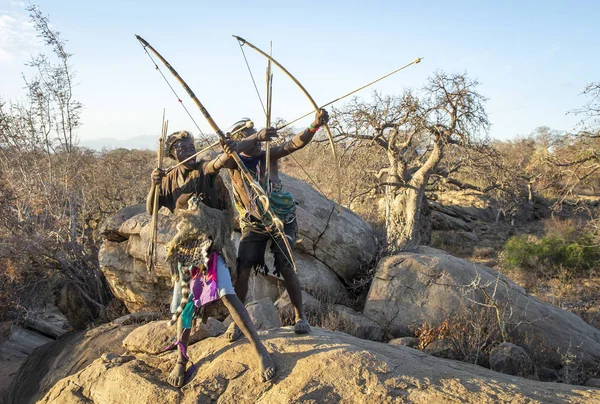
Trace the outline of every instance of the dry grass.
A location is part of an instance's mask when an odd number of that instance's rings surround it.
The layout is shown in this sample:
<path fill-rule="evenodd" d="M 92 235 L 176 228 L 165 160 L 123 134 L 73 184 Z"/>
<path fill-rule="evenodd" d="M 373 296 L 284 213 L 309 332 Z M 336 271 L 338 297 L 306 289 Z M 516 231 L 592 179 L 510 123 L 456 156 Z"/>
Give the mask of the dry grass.
<path fill-rule="evenodd" d="M 433 231 L 430 246 L 446 251 L 451 254 L 464 258 L 470 256 L 474 251 L 473 242 L 464 238 L 459 232 L 453 231 Z"/>

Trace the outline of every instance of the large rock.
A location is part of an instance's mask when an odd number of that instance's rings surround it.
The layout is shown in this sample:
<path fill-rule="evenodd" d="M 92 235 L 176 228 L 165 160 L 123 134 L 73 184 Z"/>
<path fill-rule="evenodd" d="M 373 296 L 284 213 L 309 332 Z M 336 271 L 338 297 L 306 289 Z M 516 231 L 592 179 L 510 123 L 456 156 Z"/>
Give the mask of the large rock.
<path fill-rule="evenodd" d="M 284 289 L 283 283 L 278 278 L 270 276 L 266 276 L 252 272 L 250 275 L 248 283 L 248 292 L 246 296 L 246 303 L 248 303 L 261 300 L 261 299 L 268 298 L 274 301 L 278 299 Z"/>
<path fill-rule="evenodd" d="M 310 335 L 298 336 L 288 327 L 261 332 L 261 338 L 273 355 L 278 372 L 273 383 L 261 383 L 258 378 L 255 355 L 250 344 L 244 340 L 231 345 L 225 338 L 209 338 L 191 346 L 188 352 L 199 368 L 196 373 L 181 390 L 170 387 L 166 382 L 167 375 L 176 361 L 177 354 L 173 352 L 156 357 L 147 355 L 127 356 L 105 355 L 84 369 L 58 382 L 39 403 L 95 403 L 110 404 L 223 402 L 248 403 L 333 402 L 372 403 L 486 402 L 501 403 L 529 402 L 536 403 L 576 403 L 600 401 L 600 390 L 563 384 L 537 382 L 495 372 L 475 365 L 439 359 L 407 347 L 397 346 L 358 339 L 339 332 L 330 332 L 315 328 Z"/>
<path fill-rule="evenodd" d="M 378 324 L 352 309 L 342 305 L 333 305 L 329 308 L 334 311 L 343 324 L 342 328 L 345 332 L 358 338 L 376 341 L 382 341 L 384 338 L 384 329 Z"/>
<path fill-rule="evenodd" d="M 123 224 L 130 218 L 139 214 L 145 213 L 145 204 L 138 204 L 123 208 L 113 215 L 102 222 L 99 227 L 98 231 L 105 239 L 116 242 L 121 242 L 126 241 L 129 237 L 130 233 Z"/>
<path fill-rule="evenodd" d="M 123 347 L 130 352 L 140 353 L 157 354 L 163 352 L 165 348 L 173 342 L 176 335 L 176 330 L 175 326 L 168 326 L 166 320 L 161 320 L 148 323 L 137 328 L 128 335 L 123 341 Z M 189 338 L 189 343 L 191 344 L 210 337 L 214 337 L 224 332 L 225 328 L 222 323 L 209 316 L 206 325 L 198 321 L 192 328 Z"/>
<path fill-rule="evenodd" d="M 314 295 L 326 297 L 331 302 L 341 302 L 347 299 L 347 293 L 343 284 L 336 273 L 316 258 L 298 249 L 294 250 L 294 259 L 296 266 L 296 272 L 301 284 L 302 289 Z M 273 254 L 270 251 L 271 242 L 268 241 L 264 259 L 269 272 L 267 277 L 268 281 L 260 280 L 262 276 L 258 275 L 254 281 L 258 283 L 259 287 L 266 288 L 265 282 L 278 284 L 278 290 L 284 289 L 283 278 L 275 276 L 274 271 L 275 267 Z M 281 293 L 280 291 L 276 296 L 271 293 L 256 294 L 250 297 L 250 292 L 251 288 L 249 288 L 249 295 L 246 301 L 260 300 L 265 297 L 269 297 L 275 301 Z M 234 243 L 237 250 L 239 247 L 240 233 L 234 232 L 233 237 Z M 251 277 L 250 282 L 254 282 Z"/>
<path fill-rule="evenodd" d="M 517 324 L 513 337 L 529 340 L 533 349 L 546 351 L 550 361 L 559 364 L 561 355 L 576 352 L 587 366 L 596 368 L 600 363 L 600 331 L 585 322 L 577 315 L 541 301 L 529 295 L 519 286 L 501 274 L 487 267 L 454 257 L 442 251 L 427 247 L 421 247 L 417 253 L 402 253 L 383 259 L 378 266 L 363 312 L 365 316 L 390 329 L 395 336 L 410 336 L 413 330 L 427 323 L 430 327 L 438 327 L 447 319 L 451 318 L 467 309 L 475 302 L 490 304 L 482 290 L 487 293 L 502 310 L 503 322 L 511 327 Z M 512 312 L 512 319 L 506 316 Z"/>
<path fill-rule="evenodd" d="M 472 226 L 460 218 L 451 216 L 446 214 L 442 212 L 438 212 L 434 211 L 431 215 L 432 225 L 432 230 L 440 230 L 444 231 L 453 230 L 458 230 L 468 232 L 472 232 L 473 230 Z"/>
<path fill-rule="evenodd" d="M 105 352 L 113 352 L 118 354 L 125 353 L 125 349 L 121 345 L 124 338 L 141 323 L 130 325 L 122 325 L 114 323 L 109 323 L 88 331 L 83 331 L 69 334 L 58 340 L 39 347 L 30 355 L 15 377 L 12 383 L 12 390 L 9 396 L 8 404 L 19 404 L 34 403 L 43 397 L 46 392 L 60 380 L 85 368 L 96 359 L 101 357 Z M 87 401 L 70 401 L 66 398 L 56 403 L 83 402 Z"/>
<path fill-rule="evenodd" d="M 6 339 L 0 342 L 0 403 L 5 403 L 4 399 L 10 389 L 11 382 L 18 370 L 32 352 L 38 347 L 54 341 L 52 339 L 42 335 L 18 326 L 12 326 Z"/>
<path fill-rule="evenodd" d="M 127 253 L 127 243 L 118 243 L 105 240 L 102 245 L 99 252 L 99 259 L 100 267 L 106 278 L 114 295 L 124 303 L 129 311 L 153 310 L 162 311 L 170 305 L 172 291 L 170 271 L 160 265 L 156 267 L 155 272 L 148 274 L 145 261 L 134 258 Z M 134 237 L 133 244 L 135 239 L 140 237 Z"/>
<path fill-rule="evenodd" d="M 315 257 L 334 271 L 343 279 L 349 280 L 353 278 L 360 269 L 373 261 L 377 252 L 377 246 L 372 228 L 356 214 L 348 209 L 342 207 L 341 212 L 337 214 L 337 206 L 334 202 L 326 198 L 309 185 L 302 181 L 284 174 L 279 174 L 285 189 L 289 190 L 298 204 L 297 213 L 299 234 L 300 238 L 299 249 Z"/>
<path fill-rule="evenodd" d="M 537 380 L 538 378 L 533 361 L 523 348 L 511 343 L 502 343 L 493 350 L 490 355 L 490 369 L 504 373 Z"/>
<path fill-rule="evenodd" d="M 350 280 L 361 267 L 371 262 L 377 251 L 371 227 L 351 211 L 344 209 L 338 214 L 332 203 L 302 181 L 284 175 L 282 180 L 299 202 L 298 213 L 299 237 L 302 241 L 298 245 L 294 255 L 302 288 L 314 294 L 326 294 L 332 302 L 342 302 L 348 297 L 340 277 Z M 100 230 L 105 239 L 99 251 L 100 267 L 116 297 L 123 301 L 130 311 L 150 310 L 163 311 L 168 307 L 172 291 L 169 266 L 166 261 L 166 245 L 176 233 L 177 218 L 169 214 L 158 214 L 157 265 L 152 273 L 148 272 L 146 266 L 147 247 L 150 239 L 150 216 L 144 213 L 143 205 L 136 205 L 123 209 L 103 223 Z M 284 289 L 281 280 L 257 278 L 254 281 L 248 301 L 257 300 L 268 297 L 275 301 Z M 273 260 L 270 248 L 266 248 L 265 258 L 267 265 L 273 268 Z M 239 243 L 239 234 L 234 233 L 234 243 Z"/>
<path fill-rule="evenodd" d="M 281 327 L 280 318 L 272 300 L 268 298 L 265 298 L 258 301 L 253 302 L 246 305 L 247 310 L 254 325 L 257 330 L 264 330 Z"/>
<path fill-rule="evenodd" d="M 72 330 L 72 328 L 68 320 L 65 316 L 54 304 L 48 303 L 46 306 L 39 310 L 30 311 L 25 318 L 24 322 L 27 327 L 51 338 L 57 339 Z"/>
<path fill-rule="evenodd" d="M 286 290 L 274 304 L 278 312 L 285 317 L 293 318 L 294 314 L 294 309 L 290 299 L 287 291 Z M 322 303 L 314 297 L 308 293 L 302 290 L 302 298 L 304 310 L 307 312 L 317 312 L 322 308 Z"/>

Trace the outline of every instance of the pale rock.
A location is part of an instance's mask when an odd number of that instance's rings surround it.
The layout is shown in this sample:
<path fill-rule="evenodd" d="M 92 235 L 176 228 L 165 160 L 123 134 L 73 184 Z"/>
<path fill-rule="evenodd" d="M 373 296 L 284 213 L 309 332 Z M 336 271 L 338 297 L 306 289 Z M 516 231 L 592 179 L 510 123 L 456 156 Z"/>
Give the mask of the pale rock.
<path fill-rule="evenodd" d="M 166 383 L 167 376 L 177 359 L 177 353 L 171 352 L 159 356 L 141 355 L 124 363 L 105 363 L 100 358 L 85 368 L 59 381 L 39 403 L 93 403 L 116 404 L 163 403 L 200 403 L 216 401 L 226 403 L 276 403 L 309 402 L 379 403 L 488 402 L 500 403 L 535 402 L 548 404 L 594 402 L 600 402 L 600 389 L 557 383 L 544 383 L 495 372 L 475 365 L 439 359 L 410 348 L 358 339 L 339 332 L 329 332 L 315 327 L 309 335 L 296 335 L 290 326 L 261 332 L 261 337 L 271 352 L 277 352 L 273 357 L 278 371 L 273 383 L 261 383 L 258 376 L 255 353 L 249 343 L 231 344 L 224 338 L 209 338 L 191 346 L 188 351 L 192 359 L 196 358 L 197 371 L 182 389 L 175 389 Z M 47 372 L 55 371 L 51 365 Z"/>
<path fill-rule="evenodd" d="M 342 305 L 330 305 L 331 309 L 334 310 L 338 317 L 342 320 L 344 329 L 348 333 L 358 338 L 376 341 L 382 341 L 384 337 L 384 333 L 383 329 L 380 325 L 369 319 L 362 314 L 357 312 L 352 309 Z"/>
<path fill-rule="evenodd" d="M 372 228 L 358 215 L 343 206 L 338 214 L 336 203 L 326 198 L 308 184 L 296 178 L 283 174 L 279 174 L 285 190 L 290 191 L 298 205 L 297 210 L 297 219 L 300 242 L 298 248 L 321 261 L 335 272 L 343 279 L 349 280 L 353 278 L 361 268 L 371 263 L 375 258 L 378 249 Z"/>
<path fill-rule="evenodd" d="M 289 316 L 293 316 L 294 310 L 293 306 L 290 300 L 289 295 L 287 291 L 285 291 L 278 300 L 274 303 L 276 308 L 279 313 L 288 315 Z M 321 308 L 322 305 L 321 302 L 308 293 L 302 290 L 302 298 L 304 310 L 307 312 L 318 312 Z"/>
<path fill-rule="evenodd" d="M 166 320 L 160 320 L 148 323 L 137 328 L 128 335 L 123 341 L 123 347 L 129 351 L 136 353 L 138 352 L 150 354 L 158 354 L 164 351 L 171 343 L 175 342 L 176 332 L 176 327 L 168 325 Z M 209 316 L 206 324 L 202 324 L 199 320 L 192 328 L 189 339 L 189 345 L 210 337 L 214 337 L 224 332 L 225 329 L 222 323 Z"/>
<path fill-rule="evenodd" d="M 538 378 L 533 361 L 523 348 L 514 344 L 507 342 L 505 342 L 494 348 L 490 354 L 489 360 L 491 369 L 499 372 L 531 379 L 538 380 Z"/>
<path fill-rule="evenodd" d="M 53 304 L 47 303 L 43 309 L 30 312 L 25 318 L 24 322 L 27 327 L 47 336 L 55 339 L 60 337 L 72 330 L 72 328 L 66 316 Z"/>
<path fill-rule="evenodd" d="M 280 319 L 272 300 L 269 298 L 265 298 L 258 301 L 252 302 L 246 305 L 247 310 L 257 330 L 266 330 L 281 327 Z"/>
<path fill-rule="evenodd" d="M 412 335 L 411 331 L 425 324 L 435 328 L 476 302 L 484 303 L 488 300 L 480 289 L 468 287 L 474 282 L 482 288 L 509 312 L 513 313 L 512 321 L 520 324 L 515 333 L 515 337 L 531 335 L 535 336 L 532 349 L 550 349 L 546 359 L 552 363 L 560 364 L 560 355 L 572 351 L 576 347 L 577 354 L 588 367 L 597 368 L 600 364 L 600 330 L 586 323 L 577 315 L 541 301 L 526 293 L 525 290 L 503 275 L 487 267 L 454 257 L 442 251 L 427 247 L 420 247 L 417 252 L 399 254 L 385 258 L 378 265 L 363 312 L 365 316 L 381 325 L 387 325 L 394 336 Z"/>
<path fill-rule="evenodd" d="M 417 347 L 419 343 L 419 339 L 414 337 L 403 337 L 399 338 L 396 338 L 389 341 L 388 342 L 389 344 L 394 345 L 399 345 L 411 347 Z"/>

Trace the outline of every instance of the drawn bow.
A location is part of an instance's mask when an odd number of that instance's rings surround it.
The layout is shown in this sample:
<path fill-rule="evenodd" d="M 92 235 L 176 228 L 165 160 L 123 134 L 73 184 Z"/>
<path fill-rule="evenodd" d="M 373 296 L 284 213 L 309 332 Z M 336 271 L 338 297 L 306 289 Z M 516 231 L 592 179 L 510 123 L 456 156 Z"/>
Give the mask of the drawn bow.
<path fill-rule="evenodd" d="M 256 182 L 237 153 L 234 151 L 230 153 L 239 168 L 242 175 L 255 192 L 262 207 L 263 214 L 270 222 L 274 224 L 280 236 L 284 243 L 289 255 L 290 262 L 296 271 L 296 266 L 293 258 L 291 246 L 283 230 L 283 223 L 274 213 L 270 206 L 268 197 L 258 182 Z M 226 139 L 225 135 L 216 123 L 203 105 L 188 85 L 166 59 L 144 39 L 138 35 L 135 35 L 136 39 L 141 43 L 145 51 L 149 50 L 156 55 L 176 78 L 194 102 L 217 135 L 222 141 Z"/>
<path fill-rule="evenodd" d="M 307 90 L 290 72 L 271 56 L 243 38 L 233 35 L 233 37 L 237 39 L 242 46 L 247 45 L 256 51 L 278 67 L 297 85 L 309 100 L 315 110 L 315 112 L 320 110 L 320 108 Z M 341 206 L 341 185 L 339 163 L 334 141 L 329 127 L 326 123 L 324 126 L 331 146 L 336 170 L 338 213 L 340 212 Z"/>

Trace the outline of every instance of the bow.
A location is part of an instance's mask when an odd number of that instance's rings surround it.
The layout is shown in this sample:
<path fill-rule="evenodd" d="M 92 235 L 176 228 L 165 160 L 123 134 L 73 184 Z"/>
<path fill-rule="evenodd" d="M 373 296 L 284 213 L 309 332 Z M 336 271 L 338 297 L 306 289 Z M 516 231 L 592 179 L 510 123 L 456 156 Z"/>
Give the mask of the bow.
<path fill-rule="evenodd" d="M 316 112 L 321 108 L 316 103 L 310 94 L 305 88 L 290 72 L 271 56 L 266 53 L 251 43 L 240 37 L 235 35 L 232 36 L 240 42 L 241 46 L 247 45 L 262 55 L 282 70 L 301 90 L 309 100 Z M 338 213 L 340 212 L 341 206 L 341 184 L 339 168 L 339 163 L 334 141 L 329 127 L 326 123 L 324 126 L 330 143 L 336 168 L 337 195 L 338 199 Z"/>
<path fill-rule="evenodd" d="M 275 225 L 287 249 L 291 263 L 295 271 L 296 267 L 289 242 L 283 230 L 283 223 L 274 213 L 269 203 L 269 199 L 260 185 L 254 179 L 243 162 L 241 160 L 237 152 L 233 151 L 229 154 L 234 160 L 239 168 L 242 175 L 251 187 L 256 192 L 258 200 L 261 205 L 262 214 Z M 149 48 L 176 78 L 194 102 L 217 135 L 223 142 L 226 138 L 223 132 L 216 123 L 206 109 L 187 84 L 165 58 L 145 40 L 138 35 L 135 35 L 136 39 L 141 43 L 145 51 Z"/>
<path fill-rule="evenodd" d="M 161 186 L 162 185 L 158 184 L 153 187 L 154 195 L 151 228 L 151 239 L 147 253 L 147 269 L 150 273 L 154 269 L 156 262 L 156 258 L 157 252 L 156 247 L 156 243 L 158 235 L 158 221 L 159 197 Z M 168 125 L 168 121 L 165 121 L 165 111 L 163 108 L 163 115 L 161 133 L 161 137 L 159 140 L 159 145 L 157 155 L 157 168 L 161 169 L 164 151 L 164 147 Z"/>

